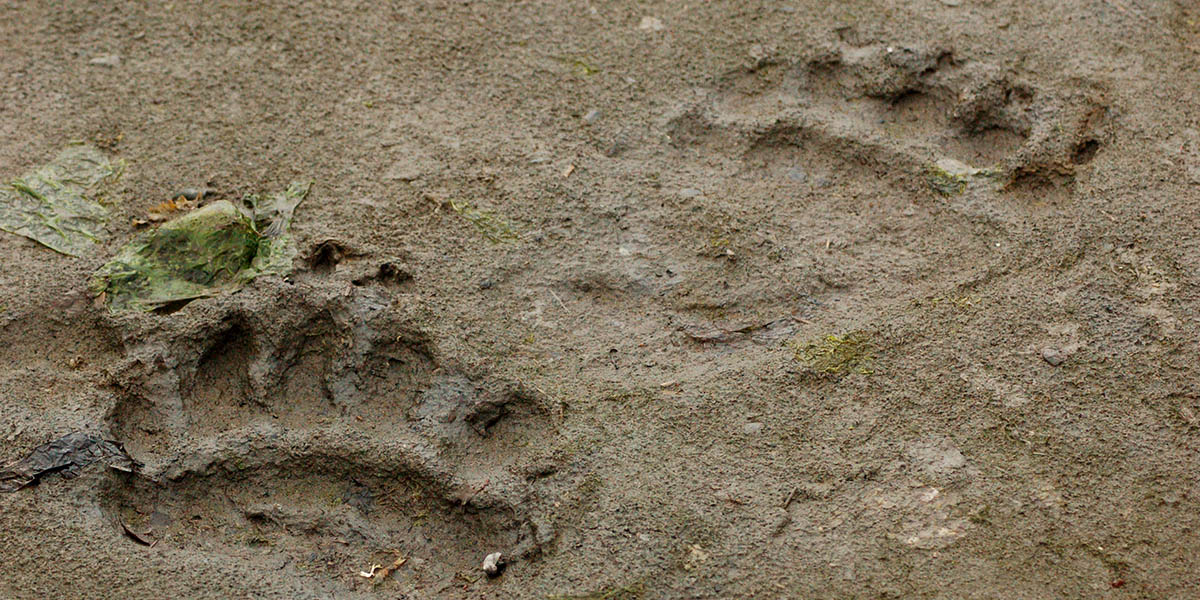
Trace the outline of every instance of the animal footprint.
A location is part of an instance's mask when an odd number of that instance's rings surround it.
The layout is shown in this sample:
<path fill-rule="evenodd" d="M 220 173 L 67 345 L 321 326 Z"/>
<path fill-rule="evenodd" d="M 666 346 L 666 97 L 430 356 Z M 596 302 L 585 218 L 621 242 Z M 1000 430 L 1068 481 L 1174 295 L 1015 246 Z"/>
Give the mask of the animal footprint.
<path fill-rule="evenodd" d="M 984 63 L 959 59 L 952 51 L 936 47 L 878 45 L 835 49 L 798 61 L 763 59 L 754 65 L 718 76 L 702 101 L 691 106 L 668 124 L 675 147 L 724 152 L 742 161 L 744 169 L 800 180 L 796 165 L 805 164 L 804 179 L 821 170 L 828 176 L 848 167 L 880 164 L 918 174 L 924 167 L 947 159 L 997 174 L 1006 188 L 1068 185 L 1077 167 L 1090 161 L 1105 143 L 1107 113 L 1102 89 L 1080 81 L 1075 93 L 1062 98 L 1043 92 L 1006 71 Z"/>
<path fill-rule="evenodd" d="M 411 576 L 438 580 L 475 566 L 480 557 L 499 549 L 515 559 L 535 551 L 546 531 L 538 532 L 528 508 L 529 483 L 511 474 L 526 440 L 552 432 L 544 401 L 535 391 L 464 372 L 445 360 L 429 337 L 401 316 L 386 280 L 346 286 L 284 284 L 262 296 L 233 295 L 219 300 L 210 312 L 171 321 L 128 350 L 131 358 L 110 384 L 119 400 L 109 416 L 115 434 L 146 467 L 140 474 L 113 484 L 105 509 L 124 527 L 144 532 L 159 543 L 237 555 L 261 550 L 351 579 L 354 565 L 395 552 L 419 558 Z"/>

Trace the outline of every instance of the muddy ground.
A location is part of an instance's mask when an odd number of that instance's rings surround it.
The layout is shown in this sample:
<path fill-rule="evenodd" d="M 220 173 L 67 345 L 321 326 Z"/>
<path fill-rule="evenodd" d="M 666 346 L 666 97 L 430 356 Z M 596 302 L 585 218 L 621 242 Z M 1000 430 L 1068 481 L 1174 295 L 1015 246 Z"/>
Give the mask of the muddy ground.
<path fill-rule="evenodd" d="M 46 162 L 72 140 L 91 141 L 128 166 L 104 194 L 114 216 L 91 254 L 69 258 L 16 235 L 0 233 L 0 464 L 75 430 L 118 442 L 143 466 L 132 474 L 93 464 L 71 479 L 56 474 L 0 498 L 2 598 L 1182 598 L 1200 597 L 1200 366 L 1197 362 L 1200 250 L 1200 6 L 1180 0 L 940 0 L 832 2 L 773 0 L 757 2 L 130 2 L 0 2 L 0 176 L 7 180 Z M 186 186 L 210 189 L 206 202 L 281 188 L 294 179 L 314 182 L 292 225 L 301 252 L 290 277 L 260 277 L 242 290 L 156 312 L 112 314 L 88 295 L 88 277 L 136 232 L 133 222 Z M 482 558 L 499 550 L 508 566 L 498 579 L 483 576 Z M 406 559 L 384 578 L 358 575 Z"/>

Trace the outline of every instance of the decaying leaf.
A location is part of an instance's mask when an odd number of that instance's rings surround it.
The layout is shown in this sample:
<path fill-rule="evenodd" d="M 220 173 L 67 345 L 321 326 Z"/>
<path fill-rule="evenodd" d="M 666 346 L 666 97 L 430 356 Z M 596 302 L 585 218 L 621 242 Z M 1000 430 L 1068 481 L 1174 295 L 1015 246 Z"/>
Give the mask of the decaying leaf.
<path fill-rule="evenodd" d="M 97 462 L 104 462 L 113 468 L 126 471 L 133 470 L 138 465 L 125 452 L 120 444 L 95 437 L 83 432 L 75 432 L 35 448 L 28 456 L 0 471 L 0 492 L 13 492 L 32 484 L 39 480 L 45 474 L 61 471 L 65 478 L 74 477 L 82 467 Z"/>
<path fill-rule="evenodd" d="M 254 278 L 267 273 L 282 274 L 289 272 L 296 252 L 289 230 L 294 210 L 307 194 L 309 184 L 292 184 L 285 192 L 264 197 L 247 196 L 240 207 L 222 200 L 176 218 L 137 236 L 95 274 L 91 286 L 93 294 L 104 297 L 111 310 L 149 310 L 165 305 L 235 290 Z"/>
<path fill-rule="evenodd" d="M 390 574 L 404 565 L 407 561 L 407 557 L 401 555 L 390 565 L 380 570 L 376 575 L 376 579 L 381 580 L 386 579 Z"/>
<path fill-rule="evenodd" d="M 126 536 L 135 542 L 141 545 L 151 547 L 156 542 L 148 537 L 149 533 L 150 532 L 140 533 L 131 528 L 129 525 L 122 520 L 120 524 Z"/>
<path fill-rule="evenodd" d="M 147 221 L 158 222 L 166 221 L 174 215 L 178 213 L 190 211 L 196 207 L 196 201 L 189 200 L 182 196 L 160 203 L 149 209 L 147 217 Z"/>
<path fill-rule="evenodd" d="M 108 210 L 89 196 L 102 180 L 118 175 L 118 171 L 101 151 L 88 145 L 74 145 L 65 149 L 51 162 L 19 178 L 0 186 L 0 229 L 27 237 L 61 253 L 73 256 L 80 256 L 92 248 L 109 216 Z"/>

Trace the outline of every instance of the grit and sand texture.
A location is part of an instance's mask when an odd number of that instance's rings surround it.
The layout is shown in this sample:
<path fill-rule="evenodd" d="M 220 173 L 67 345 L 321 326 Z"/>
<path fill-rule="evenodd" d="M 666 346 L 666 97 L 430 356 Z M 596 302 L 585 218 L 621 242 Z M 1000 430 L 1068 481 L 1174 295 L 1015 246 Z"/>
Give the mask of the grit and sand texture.
<path fill-rule="evenodd" d="M 0 231 L 0 466 L 75 431 L 118 444 L 141 466 L 132 472 L 95 463 L 0 496 L 0 598 L 160 599 L 681 598 L 1200 598 L 1200 5 L 1184 0 L 940 0 L 685 2 L 440 1 L 370 2 L 60 2 L 0 1 L 0 180 L 34 172 L 75 141 L 89 142 L 125 168 L 102 192 L 109 219 L 90 248 L 73 257 Z M 112 311 L 88 292 L 91 276 L 146 227 L 147 215 L 185 188 L 207 190 L 199 206 L 283 189 L 293 180 L 313 183 L 290 228 L 298 252 L 289 275 L 262 275 L 238 290 L 145 311 Z M 505 570 L 489 579 L 481 565 L 488 554 L 502 552 Z"/>

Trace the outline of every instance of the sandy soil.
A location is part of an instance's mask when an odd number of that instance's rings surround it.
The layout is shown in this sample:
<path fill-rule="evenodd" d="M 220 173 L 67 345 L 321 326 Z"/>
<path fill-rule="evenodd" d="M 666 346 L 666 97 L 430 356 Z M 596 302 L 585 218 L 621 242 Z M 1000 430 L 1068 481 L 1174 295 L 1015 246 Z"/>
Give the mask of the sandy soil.
<path fill-rule="evenodd" d="M 91 465 L 74 478 L 56 476 L 0 498 L 0 596 L 10 598 L 1198 598 L 1200 593 L 1200 389 L 1197 358 L 1200 251 L 1200 6 L 1180 0 L 772 0 L 757 2 L 0 2 L 0 177 L 11 178 L 49 160 L 71 140 L 91 140 L 128 165 L 106 194 L 115 216 L 92 255 L 68 258 L 18 236 L 0 233 L 0 464 L 75 430 L 117 441 L 143 466 L 133 474 Z M 136 232 L 131 223 L 184 187 L 210 188 L 209 201 L 274 190 L 301 179 L 315 182 L 292 227 L 302 253 L 290 278 L 262 277 L 240 291 L 158 313 L 111 314 L 87 295 L 87 278 Z M 484 577 L 482 559 L 499 550 L 508 562 L 501 577 Z M 385 579 L 357 574 L 408 559 Z"/>

